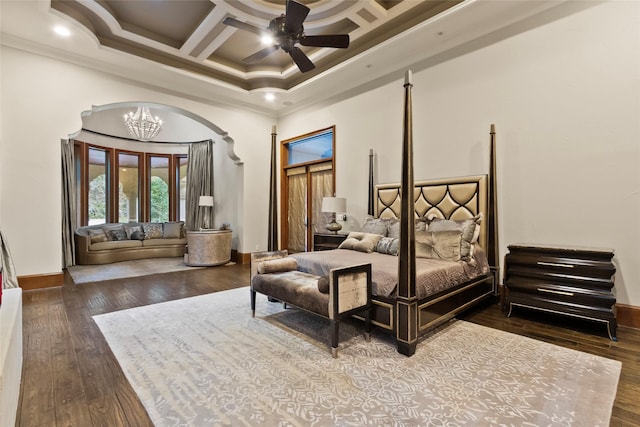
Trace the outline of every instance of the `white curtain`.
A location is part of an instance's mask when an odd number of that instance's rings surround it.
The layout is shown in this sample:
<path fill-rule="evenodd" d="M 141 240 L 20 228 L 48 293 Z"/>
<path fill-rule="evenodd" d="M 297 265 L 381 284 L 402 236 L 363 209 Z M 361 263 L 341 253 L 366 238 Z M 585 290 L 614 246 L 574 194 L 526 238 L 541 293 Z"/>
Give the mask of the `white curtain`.
<path fill-rule="evenodd" d="M 186 210 L 185 224 L 188 230 L 198 230 L 208 223 L 212 228 L 214 224 L 215 197 L 213 207 L 199 207 L 199 200 L 200 196 L 216 196 L 213 193 L 214 186 L 213 145 L 213 140 L 190 144 L 188 154 L 187 179 Z"/>
<path fill-rule="evenodd" d="M 19 286 L 16 273 L 15 268 L 11 254 L 5 237 L 0 230 L 0 250 L 1 254 L 0 259 L 0 271 L 2 274 L 2 283 L 0 284 L 3 289 L 20 287 Z"/>

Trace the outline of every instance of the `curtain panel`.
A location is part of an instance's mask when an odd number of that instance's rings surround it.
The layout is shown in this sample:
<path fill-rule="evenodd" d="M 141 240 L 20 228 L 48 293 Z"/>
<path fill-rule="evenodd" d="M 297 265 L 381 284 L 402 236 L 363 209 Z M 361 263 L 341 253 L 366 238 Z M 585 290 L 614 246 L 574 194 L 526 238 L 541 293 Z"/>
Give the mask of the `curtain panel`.
<path fill-rule="evenodd" d="M 208 223 L 210 227 L 214 227 L 214 216 L 215 202 L 213 207 L 199 207 L 199 200 L 200 196 L 214 196 L 213 191 L 214 187 L 213 146 L 213 140 L 189 144 L 188 154 L 186 208 L 185 225 L 188 230 L 198 230 L 202 228 Z"/>
<path fill-rule="evenodd" d="M 62 256 L 63 269 L 75 265 L 75 248 L 74 233 L 78 225 L 77 220 L 76 191 L 74 142 L 73 138 L 68 140 L 61 140 L 62 191 Z"/>

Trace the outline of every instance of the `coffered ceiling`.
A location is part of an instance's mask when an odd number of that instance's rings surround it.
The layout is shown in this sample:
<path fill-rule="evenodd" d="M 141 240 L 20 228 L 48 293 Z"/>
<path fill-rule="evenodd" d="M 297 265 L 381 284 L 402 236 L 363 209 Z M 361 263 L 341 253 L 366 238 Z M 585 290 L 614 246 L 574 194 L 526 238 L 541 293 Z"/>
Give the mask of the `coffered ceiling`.
<path fill-rule="evenodd" d="M 312 71 L 301 73 L 288 55 L 280 49 L 254 64 L 246 64 L 243 59 L 264 48 L 257 34 L 223 24 L 227 16 L 266 30 L 271 20 L 285 12 L 285 0 L 0 0 L 1 32 L 0 41 L 3 45 L 74 63 L 133 81 L 145 87 L 163 90 L 200 101 L 231 106 L 278 116 L 318 103 L 333 102 L 391 81 L 401 80 L 405 70 L 411 69 L 415 72 L 498 41 L 555 18 L 550 9 L 558 9 L 565 2 L 561 0 L 488 1 L 484 0 L 300 0 L 311 9 L 304 23 L 305 35 L 349 34 L 351 42 L 347 49 L 301 47 L 316 66 Z M 64 40 L 53 35 L 53 26 L 68 26 L 72 34 Z M 264 100 L 267 92 L 273 95 L 272 101 Z"/>

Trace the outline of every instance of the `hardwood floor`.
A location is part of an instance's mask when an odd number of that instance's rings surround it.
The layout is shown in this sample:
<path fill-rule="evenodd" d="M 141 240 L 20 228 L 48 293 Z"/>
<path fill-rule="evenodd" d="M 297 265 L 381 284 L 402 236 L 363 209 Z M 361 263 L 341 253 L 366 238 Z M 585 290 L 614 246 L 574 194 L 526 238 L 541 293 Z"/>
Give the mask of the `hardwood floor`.
<path fill-rule="evenodd" d="M 80 427 L 101 426 L 152 426 L 151 421 L 126 379 L 99 330 L 92 319 L 92 315 L 246 286 L 249 279 L 249 265 L 236 265 L 101 282 L 75 286 L 67 274 L 63 287 L 23 293 L 23 318 L 24 354 L 22 387 L 16 426 L 76 426 Z M 584 324 L 548 317 L 541 323 L 539 314 L 520 312 L 506 319 L 495 304 L 489 304 L 467 313 L 461 318 L 472 322 L 579 350 L 622 361 L 623 367 L 611 421 L 611 426 L 636 426 L 640 424 L 640 330 L 619 327 L 618 342 L 609 341 L 603 326 L 595 325 L 592 330 L 584 330 Z"/>

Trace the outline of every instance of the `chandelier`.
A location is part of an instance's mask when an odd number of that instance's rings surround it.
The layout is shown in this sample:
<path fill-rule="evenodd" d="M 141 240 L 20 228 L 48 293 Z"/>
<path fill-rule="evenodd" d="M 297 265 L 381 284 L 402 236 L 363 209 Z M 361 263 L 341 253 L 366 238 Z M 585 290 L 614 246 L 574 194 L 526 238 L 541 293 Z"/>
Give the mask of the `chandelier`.
<path fill-rule="evenodd" d="M 124 115 L 124 122 L 130 134 L 140 140 L 144 141 L 148 141 L 154 138 L 160 130 L 163 122 L 157 116 L 153 117 L 148 107 L 138 107 L 135 113 L 133 112 Z"/>

